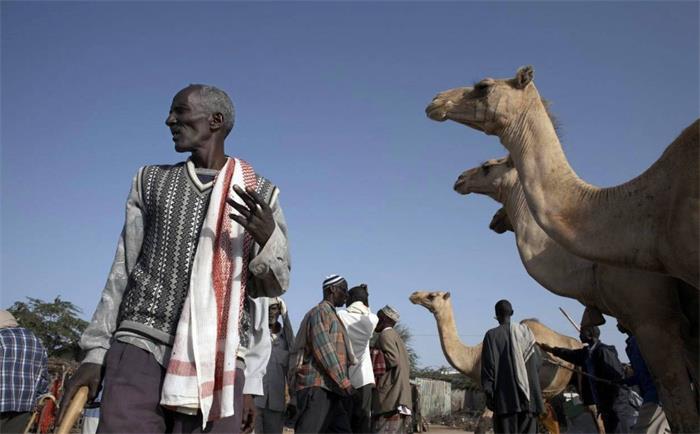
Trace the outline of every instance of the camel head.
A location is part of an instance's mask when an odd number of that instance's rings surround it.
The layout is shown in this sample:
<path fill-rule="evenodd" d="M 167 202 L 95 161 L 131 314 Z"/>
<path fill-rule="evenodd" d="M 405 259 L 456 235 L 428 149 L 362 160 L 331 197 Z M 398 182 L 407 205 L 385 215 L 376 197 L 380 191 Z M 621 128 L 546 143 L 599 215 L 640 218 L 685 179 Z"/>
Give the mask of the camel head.
<path fill-rule="evenodd" d="M 465 171 L 459 176 L 454 185 L 454 190 L 463 195 L 474 193 L 487 195 L 498 201 L 502 201 L 504 197 L 502 193 L 508 190 L 512 187 L 517 180 L 517 174 L 510 156 L 501 158 L 488 160 L 479 166 Z"/>
<path fill-rule="evenodd" d="M 418 304 L 424 307 L 434 314 L 443 310 L 444 309 L 451 309 L 450 292 L 436 291 L 431 292 L 425 291 L 417 291 L 412 293 L 409 299 L 413 304 Z"/>
<path fill-rule="evenodd" d="M 508 231 L 514 232 L 512 224 L 508 215 L 505 209 L 505 207 L 501 207 L 494 215 L 488 227 L 493 231 L 499 234 L 502 234 Z"/>
<path fill-rule="evenodd" d="M 531 98 L 539 96 L 532 82 L 534 71 L 531 65 L 519 68 L 514 78 L 506 79 L 485 78 L 477 83 L 472 87 L 464 87 L 447 90 L 436 95 L 426 109 L 426 113 L 429 118 L 438 121 L 451 120 L 491 135 L 497 135 L 522 112 L 528 108 Z"/>

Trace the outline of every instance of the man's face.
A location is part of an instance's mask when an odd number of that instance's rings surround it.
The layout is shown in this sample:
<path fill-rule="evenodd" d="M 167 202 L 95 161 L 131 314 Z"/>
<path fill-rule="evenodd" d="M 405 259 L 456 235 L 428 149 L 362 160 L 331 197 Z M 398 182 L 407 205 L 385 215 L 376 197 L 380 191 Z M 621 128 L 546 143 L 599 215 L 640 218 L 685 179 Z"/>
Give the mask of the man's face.
<path fill-rule="evenodd" d="M 211 115 L 203 110 L 198 89 L 197 88 L 189 87 L 177 93 L 173 99 L 168 116 L 166 119 L 166 124 L 170 129 L 177 152 L 191 152 L 202 146 L 211 136 L 212 132 L 210 126 Z"/>
<path fill-rule="evenodd" d="M 269 320 L 268 318 L 269 325 L 273 325 L 278 322 L 279 317 L 281 314 L 281 312 L 279 304 L 274 304 L 269 307 Z"/>
<path fill-rule="evenodd" d="M 580 334 L 580 339 L 582 342 L 590 345 L 594 343 L 595 339 L 594 339 L 592 330 L 589 328 L 582 328 Z"/>
<path fill-rule="evenodd" d="M 336 285 L 332 288 L 333 303 L 335 307 L 342 307 L 345 303 L 348 297 L 348 287 L 346 282 L 341 282 L 340 284 Z"/>

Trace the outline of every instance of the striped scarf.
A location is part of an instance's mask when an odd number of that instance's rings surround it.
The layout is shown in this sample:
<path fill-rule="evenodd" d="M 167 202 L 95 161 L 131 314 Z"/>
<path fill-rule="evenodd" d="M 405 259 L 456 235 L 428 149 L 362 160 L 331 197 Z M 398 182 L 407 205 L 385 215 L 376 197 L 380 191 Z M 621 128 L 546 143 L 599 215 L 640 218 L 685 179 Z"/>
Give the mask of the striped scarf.
<path fill-rule="evenodd" d="M 252 237 L 237 223 L 230 218 L 229 214 L 238 212 L 225 202 L 228 196 L 240 202 L 232 187 L 238 185 L 243 188 L 256 186 L 256 177 L 252 167 L 242 160 L 230 158 L 216 177 L 195 254 L 188 294 L 178 324 L 175 339 L 162 390 L 161 404 L 176 411 L 188 414 L 195 414 L 201 410 L 203 429 L 207 422 L 234 415 L 234 385 L 236 373 L 236 355 L 240 340 L 239 325 L 245 294 L 249 253 L 252 245 Z"/>

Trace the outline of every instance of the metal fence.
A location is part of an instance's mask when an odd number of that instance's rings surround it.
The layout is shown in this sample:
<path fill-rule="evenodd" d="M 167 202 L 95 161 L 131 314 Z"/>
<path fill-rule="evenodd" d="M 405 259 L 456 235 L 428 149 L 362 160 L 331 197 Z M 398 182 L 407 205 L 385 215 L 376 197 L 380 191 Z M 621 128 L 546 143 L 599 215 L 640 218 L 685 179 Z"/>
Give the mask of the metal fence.
<path fill-rule="evenodd" d="M 451 414 L 451 401 L 452 393 L 451 384 L 448 382 L 423 378 L 415 378 L 415 382 L 418 388 L 420 396 L 420 409 L 423 417 L 429 419 L 439 417 L 447 416 Z"/>

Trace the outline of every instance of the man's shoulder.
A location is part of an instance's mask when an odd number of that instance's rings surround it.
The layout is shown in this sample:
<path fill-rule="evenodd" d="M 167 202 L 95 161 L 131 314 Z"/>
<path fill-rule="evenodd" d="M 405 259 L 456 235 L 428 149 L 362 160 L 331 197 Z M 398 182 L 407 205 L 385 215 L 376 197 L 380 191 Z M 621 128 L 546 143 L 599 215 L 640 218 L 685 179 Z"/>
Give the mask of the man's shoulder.
<path fill-rule="evenodd" d="M 9 327 L 7 328 L 0 329 L 0 336 L 3 340 L 8 339 L 14 339 L 12 340 L 21 339 L 25 343 L 32 343 L 43 348 L 43 345 L 40 339 L 29 329 L 22 327 Z"/>

